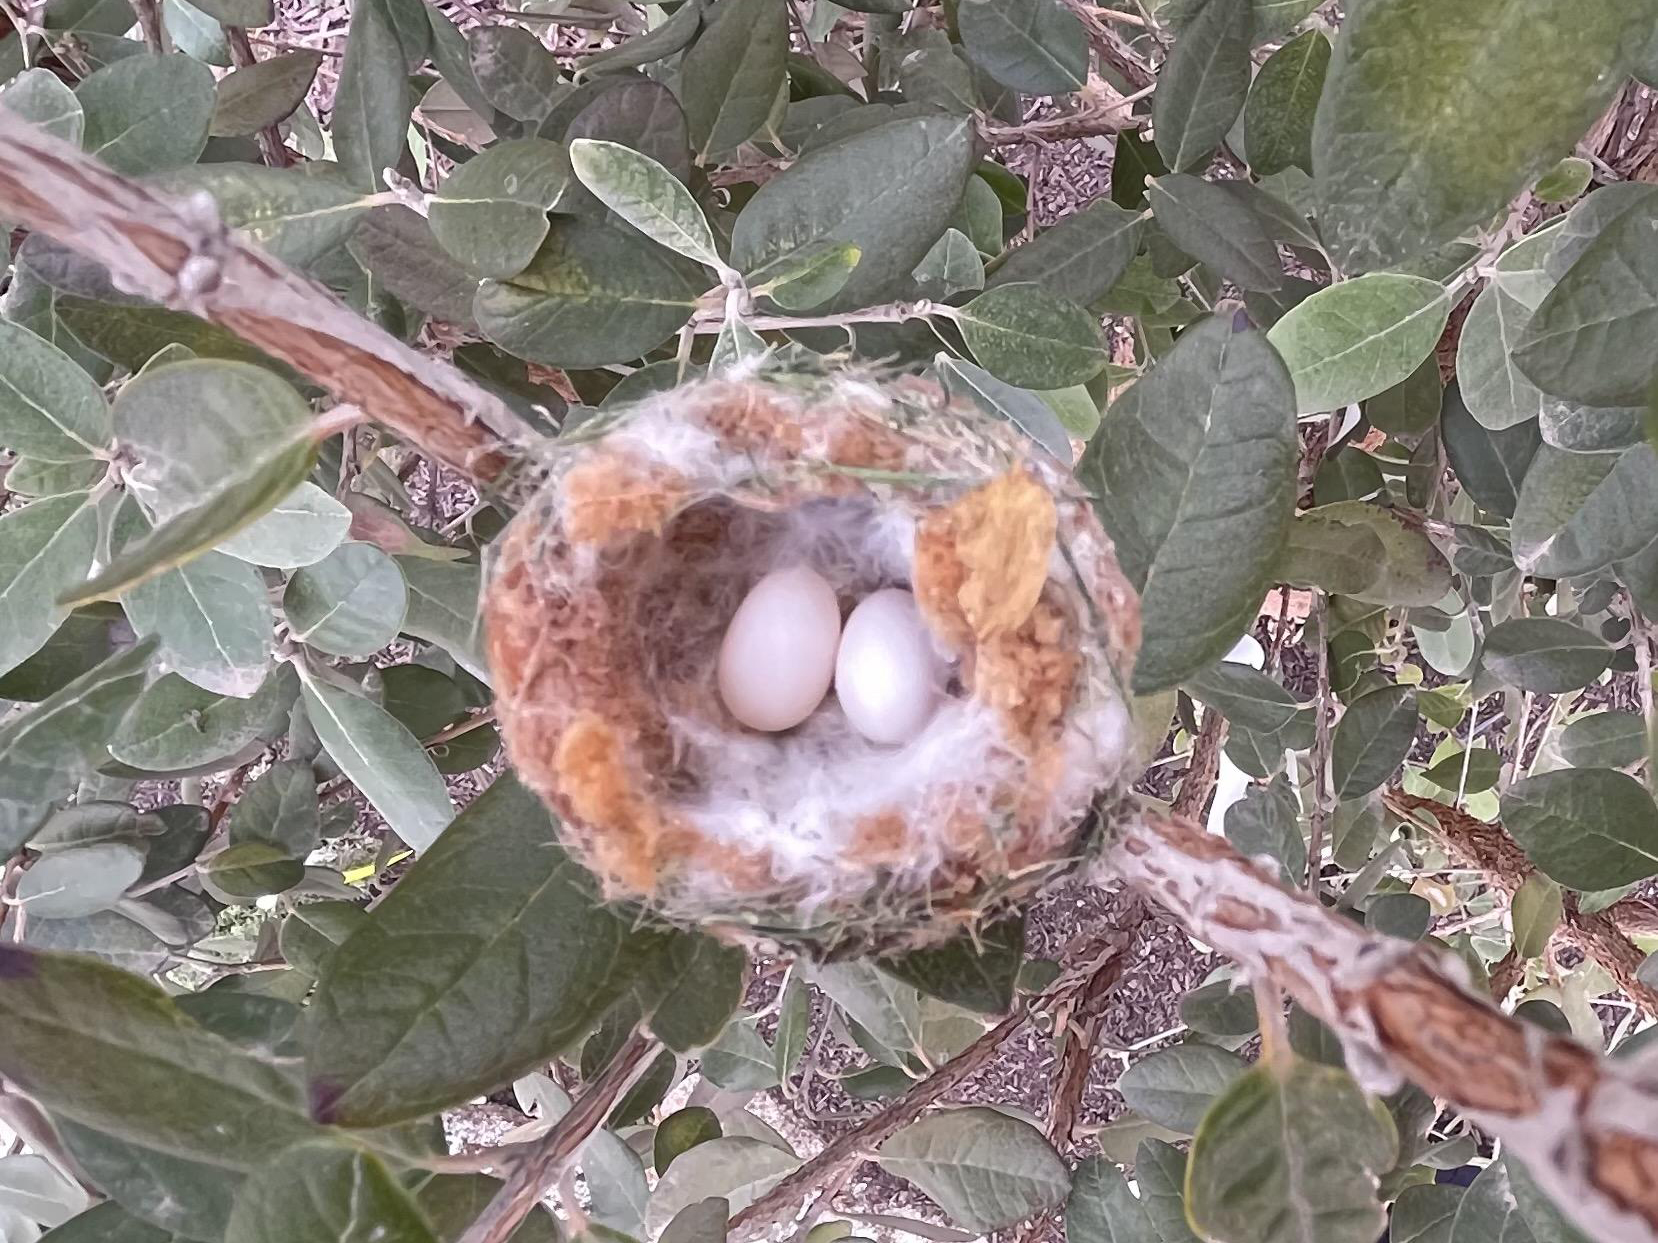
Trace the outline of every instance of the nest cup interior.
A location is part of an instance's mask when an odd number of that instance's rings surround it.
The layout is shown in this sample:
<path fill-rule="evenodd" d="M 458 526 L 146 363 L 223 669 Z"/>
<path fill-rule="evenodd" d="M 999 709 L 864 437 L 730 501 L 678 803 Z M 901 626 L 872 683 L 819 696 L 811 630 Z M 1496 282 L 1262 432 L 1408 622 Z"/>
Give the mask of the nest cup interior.
<path fill-rule="evenodd" d="M 566 836 L 617 896 L 644 900 L 672 919 L 787 939 L 791 931 L 860 939 L 902 927 L 926 940 L 951 933 L 1076 861 L 1092 797 L 1119 774 L 1130 733 L 1122 686 L 1137 634 L 1133 600 L 1090 509 L 1065 472 L 1007 429 L 946 404 L 936 390 L 896 396 L 870 385 L 749 383 L 701 384 L 647 404 L 563 458 L 509 533 L 487 599 L 489 641 L 506 741 L 520 775 L 567 818 Z M 721 643 L 739 604 L 769 571 L 807 565 L 834 587 L 843 620 L 859 601 L 885 586 L 913 590 L 938 648 L 953 661 L 947 692 L 921 733 L 900 746 L 872 743 L 852 727 L 832 690 L 802 724 L 775 734 L 745 728 L 724 706 L 715 681 Z M 988 550 L 1010 581 L 976 584 L 992 621 L 963 608 L 979 571 L 958 550 L 1000 523 L 1010 528 Z M 1010 498 L 1004 511 L 978 503 L 1000 487 Z"/>

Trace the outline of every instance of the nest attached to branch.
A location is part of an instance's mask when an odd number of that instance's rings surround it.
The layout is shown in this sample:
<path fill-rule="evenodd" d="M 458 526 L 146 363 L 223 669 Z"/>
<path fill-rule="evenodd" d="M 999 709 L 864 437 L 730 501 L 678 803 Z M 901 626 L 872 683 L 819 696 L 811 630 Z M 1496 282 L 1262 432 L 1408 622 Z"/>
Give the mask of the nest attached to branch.
<path fill-rule="evenodd" d="M 940 941 L 1020 903 L 1091 852 L 1105 807 L 1121 799 L 1132 736 L 1126 688 L 1139 637 L 1138 603 L 1086 496 L 1067 470 L 1007 424 L 949 399 L 934 383 L 773 371 L 691 383 L 584 426 L 558 443 L 539 489 L 500 542 L 484 605 L 499 720 L 518 775 L 566 820 L 565 842 L 599 875 L 610 897 L 640 902 L 665 918 L 751 943 L 775 942 L 825 953 L 890 952 Z M 935 640 L 954 660 L 950 693 L 920 735 L 900 747 L 874 745 L 851 728 L 832 693 L 802 725 L 781 734 L 754 733 L 728 714 L 715 685 L 721 637 L 746 593 L 769 570 L 806 563 L 830 582 L 845 613 L 871 591 L 907 587 Z"/>

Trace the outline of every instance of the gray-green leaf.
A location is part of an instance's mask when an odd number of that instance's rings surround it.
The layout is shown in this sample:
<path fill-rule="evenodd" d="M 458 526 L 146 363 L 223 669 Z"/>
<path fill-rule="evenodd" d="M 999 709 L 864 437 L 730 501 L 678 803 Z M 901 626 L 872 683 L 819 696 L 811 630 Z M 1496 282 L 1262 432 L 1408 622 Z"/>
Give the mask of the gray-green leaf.
<path fill-rule="evenodd" d="M 1331 746 L 1331 772 L 1335 796 L 1339 801 L 1357 798 L 1381 786 L 1402 763 L 1411 746 L 1419 719 L 1415 689 L 1409 686 L 1386 686 L 1359 697 L 1347 708 L 1335 730 Z"/>
<path fill-rule="evenodd" d="M 572 181 L 571 161 L 561 145 L 541 138 L 525 138 L 499 143 L 462 164 L 440 184 L 428 207 L 428 224 L 441 246 L 479 277 L 508 278 L 524 270 L 534 258 L 549 230 L 548 212 L 566 196 Z"/>
<path fill-rule="evenodd" d="M 651 239 L 699 263 L 718 268 L 722 266 L 711 226 L 689 189 L 666 168 L 648 156 L 617 143 L 577 138 L 570 146 L 569 159 L 583 185 L 620 216 Z"/>
<path fill-rule="evenodd" d="M 942 1111 L 915 1121 L 882 1144 L 876 1158 L 882 1168 L 915 1184 L 937 1203 L 954 1222 L 972 1231 L 997 1230 L 1062 1202 L 1070 1189 L 1069 1172 L 1042 1134 L 1029 1123 L 985 1106 Z"/>
<path fill-rule="evenodd" d="M 1501 798 L 1503 826 L 1542 872 L 1566 887 L 1586 891 L 1608 889 L 1658 874 L 1658 808 L 1639 781 L 1610 769 L 1581 768 L 1560 770 L 1529 778 L 1510 787 Z"/>
<path fill-rule="evenodd" d="M 1181 31 L 1160 73 L 1152 111 L 1155 145 L 1171 172 L 1186 172 L 1201 168 L 1224 139 L 1243 109 L 1251 78 L 1250 43 L 1253 16 L 1248 4 L 1221 2 L 1205 3 Z"/>
<path fill-rule="evenodd" d="M 1097 320 L 1082 307 L 1056 297 L 1035 284 L 1005 284 L 989 290 L 950 315 L 981 366 L 1009 384 L 1033 388 L 1055 388 L 1087 382 L 1104 369 L 1108 359 Z"/>
<path fill-rule="evenodd" d="M 1481 655 L 1482 663 L 1502 680 L 1523 690 L 1556 694 L 1579 689 L 1593 682 L 1611 664 L 1613 649 L 1598 636 L 1581 627 L 1559 619 L 1541 616 L 1513 618 L 1497 625 L 1486 636 Z"/>
<path fill-rule="evenodd" d="M 964 51 L 969 58 L 998 82 L 1012 89 L 1036 95 L 1060 95 L 1079 90 L 1087 80 L 1088 40 L 1081 21 L 1056 0 L 962 0 L 957 9 L 957 21 Z"/>

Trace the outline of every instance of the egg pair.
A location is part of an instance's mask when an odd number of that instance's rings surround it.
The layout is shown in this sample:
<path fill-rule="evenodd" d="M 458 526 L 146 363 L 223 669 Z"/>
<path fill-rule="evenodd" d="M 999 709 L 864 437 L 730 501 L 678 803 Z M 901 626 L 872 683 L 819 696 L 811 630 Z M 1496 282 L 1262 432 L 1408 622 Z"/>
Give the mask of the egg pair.
<path fill-rule="evenodd" d="M 746 595 L 724 635 L 718 662 L 718 689 L 726 708 L 746 727 L 768 732 L 783 731 L 801 723 L 817 708 L 833 683 L 838 700 L 850 724 L 869 741 L 891 746 L 910 741 L 926 727 L 943 695 L 947 669 L 909 591 L 890 587 L 870 594 L 853 609 L 843 628 L 834 588 L 810 567 L 799 565 L 767 573 Z"/>

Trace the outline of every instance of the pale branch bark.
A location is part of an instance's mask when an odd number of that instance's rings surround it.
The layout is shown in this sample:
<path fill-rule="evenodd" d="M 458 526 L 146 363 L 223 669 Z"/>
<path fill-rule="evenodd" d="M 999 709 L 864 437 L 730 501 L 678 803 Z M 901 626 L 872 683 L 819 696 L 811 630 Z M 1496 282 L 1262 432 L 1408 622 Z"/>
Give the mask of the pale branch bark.
<path fill-rule="evenodd" d="M 505 404 L 446 363 L 418 352 L 348 308 L 319 284 L 296 273 L 225 228 L 207 194 L 182 198 L 164 195 L 111 170 L 96 159 L 0 110 L 0 217 L 46 235 L 107 267 L 119 288 L 213 321 L 294 368 L 437 458 L 486 484 L 499 480 L 516 460 L 514 449 L 529 433 Z"/>
<path fill-rule="evenodd" d="M 1384 795 L 1384 803 L 1416 825 L 1424 822 L 1416 813 L 1428 813 L 1433 823 L 1423 825 L 1461 864 L 1483 870 L 1510 897 L 1537 871 L 1499 824 L 1487 823 L 1436 800 L 1392 790 Z M 1633 1003 L 1646 1013 L 1658 1017 L 1658 992 L 1637 977 L 1645 956 L 1619 925 L 1618 904 L 1606 911 L 1584 913 L 1570 900 L 1562 916 L 1559 934 L 1606 969 Z M 1631 914 L 1644 904 L 1630 904 Z"/>
<path fill-rule="evenodd" d="M 1390 1091 L 1409 1079 L 1502 1139 L 1561 1208 L 1598 1243 L 1658 1243 L 1658 1077 L 1635 1064 L 1601 1058 L 1577 1043 L 1501 1013 L 1467 988 L 1465 971 L 1455 959 L 1417 944 L 1375 935 L 1302 893 L 1290 892 L 1221 840 L 1186 819 L 1150 809 L 1116 828 L 1116 839 L 1100 863 L 1100 875 L 1119 880 L 1171 910 L 1193 936 L 1230 957 L 1252 975 L 1269 978 L 1342 1038 L 1350 1069 L 1373 1091 Z"/>
<path fill-rule="evenodd" d="M 1139 128 L 1146 124 L 1145 120 L 1132 114 L 1132 103 L 1143 96 L 1143 91 L 1131 96 L 1106 103 L 1089 104 L 1067 114 L 1029 120 L 1016 125 L 981 123 L 978 130 L 987 143 L 998 146 L 1030 142 L 1050 142 L 1108 135 Z"/>
<path fill-rule="evenodd" d="M 945 1064 L 868 1119 L 842 1135 L 735 1216 L 729 1225 L 732 1237 L 752 1236 L 782 1219 L 797 1213 L 816 1189 L 838 1178 L 845 1169 L 866 1158 L 873 1150 L 990 1062 L 1000 1046 L 1022 1029 L 1036 1011 L 1057 998 L 1074 994 L 1091 980 L 1105 979 L 1104 988 L 1116 983 L 1126 965 L 1122 942 L 1116 943 L 1084 973 L 1069 974 L 1038 997 L 1022 1005 Z"/>
<path fill-rule="evenodd" d="M 163 22 L 160 0 L 131 0 L 144 41 L 153 53 L 165 53 L 170 50 Z"/>
<path fill-rule="evenodd" d="M 458 1243 L 504 1243 L 547 1193 L 590 1136 L 601 1126 L 619 1097 L 636 1080 L 658 1048 L 655 1041 L 635 1031 L 598 1077 L 576 1098 L 570 1109 L 545 1136 L 514 1161 L 508 1177 L 480 1216 L 469 1227 Z"/>

